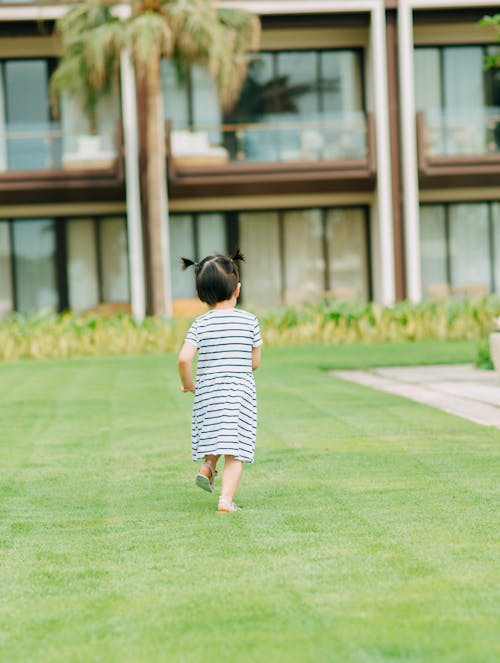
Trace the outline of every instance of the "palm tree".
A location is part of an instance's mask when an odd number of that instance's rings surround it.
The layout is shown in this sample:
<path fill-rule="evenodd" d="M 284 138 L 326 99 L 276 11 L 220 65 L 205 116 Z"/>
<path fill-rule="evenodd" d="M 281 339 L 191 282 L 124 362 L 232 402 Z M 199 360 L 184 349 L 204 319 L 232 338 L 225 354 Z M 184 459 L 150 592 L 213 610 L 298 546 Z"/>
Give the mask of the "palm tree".
<path fill-rule="evenodd" d="M 260 30 L 259 20 L 254 15 L 239 10 L 218 8 L 212 0 L 133 0 L 129 3 L 117 3 L 110 0 L 92 0 L 74 4 L 58 22 L 62 45 L 62 57 L 51 81 L 53 96 L 58 97 L 63 93 L 79 98 L 89 118 L 92 129 L 96 129 L 96 110 L 99 99 L 110 92 L 118 79 L 120 56 L 123 49 L 128 49 L 135 65 L 137 76 L 144 81 L 146 116 L 146 150 L 147 160 L 146 177 L 147 217 L 146 222 L 151 272 L 151 314 L 170 314 L 171 303 L 168 282 L 169 274 L 164 274 L 164 235 L 167 222 L 166 161 L 160 66 L 162 56 L 181 63 L 199 63 L 207 67 L 215 80 L 223 109 L 228 110 L 236 102 L 247 71 L 248 52 L 257 48 Z M 128 6 L 128 12 L 123 12 L 124 4 Z"/>

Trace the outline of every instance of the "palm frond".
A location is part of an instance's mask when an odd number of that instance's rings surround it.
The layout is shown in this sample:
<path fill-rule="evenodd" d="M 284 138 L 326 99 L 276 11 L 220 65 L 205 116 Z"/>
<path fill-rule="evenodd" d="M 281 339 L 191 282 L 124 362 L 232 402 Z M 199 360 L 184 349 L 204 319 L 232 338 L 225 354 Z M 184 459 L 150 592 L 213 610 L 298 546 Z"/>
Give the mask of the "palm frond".
<path fill-rule="evenodd" d="M 62 39 L 63 56 L 53 78 L 52 87 L 53 97 L 63 92 L 82 97 L 82 104 L 90 114 L 94 113 L 97 99 L 111 89 L 117 74 L 120 52 L 124 46 L 128 46 L 136 63 L 140 65 L 148 64 L 153 57 L 158 63 L 161 56 L 173 57 L 182 62 L 197 62 L 208 66 L 214 77 L 224 109 L 229 109 L 237 99 L 247 72 L 248 53 L 258 47 L 260 26 L 258 18 L 247 12 L 230 9 L 218 9 L 212 0 L 131 0 L 132 16 L 125 20 L 112 15 L 116 0 L 91 0 L 74 4 L 58 22 L 57 27 Z"/>
<path fill-rule="evenodd" d="M 257 47 L 260 37 L 260 23 L 258 18 L 246 12 L 235 10 L 219 10 L 217 26 L 218 36 L 213 43 L 210 55 L 209 64 L 217 86 L 222 106 L 226 112 L 232 109 L 237 101 L 247 74 L 249 60 L 249 52 Z"/>
<path fill-rule="evenodd" d="M 205 0 L 176 0 L 163 6 L 170 17 L 175 37 L 175 48 L 181 59 L 191 62 L 199 62 L 205 65 L 209 60 L 209 54 L 214 41 L 217 37 L 217 13 L 212 2 Z"/>
<path fill-rule="evenodd" d="M 260 44 L 261 30 L 260 20 L 257 16 L 245 11 L 225 8 L 227 9 L 218 9 L 218 17 L 220 24 L 233 33 L 235 37 L 235 47 L 237 51 L 244 53 L 258 50 Z"/>
<path fill-rule="evenodd" d="M 119 55 L 124 45 L 125 39 L 123 24 L 117 20 L 109 23 L 103 24 L 87 31 L 82 41 L 83 45 L 83 50 L 82 55 L 86 62 L 90 81 L 90 85 L 98 91 L 105 91 L 109 88 L 110 80 L 114 78 L 118 69 Z"/>
<path fill-rule="evenodd" d="M 89 2 L 80 2 L 71 6 L 69 10 L 57 21 L 56 28 L 61 38 L 64 52 L 74 41 L 78 41 L 84 33 L 97 27 L 115 20 L 111 13 L 111 9 L 114 3 L 100 0 L 92 0 Z"/>
<path fill-rule="evenodd" d="M 161 13 L 150 11 L 133 15 L 128 23 L 127 28 L 127 38 L 134 60 L 139 63 L 146 64 L 152 56 L 159 59 L 162 55 L 169 57 L 172 55 L 174 47 L 174 38 L 172 29 L 166 17 Z"/>
<path fill-rule="evenodd" d="M 94 0 L 90 2 L 80 3 L 72 6 L 64 16 L 57 22 L 57 29 L 61 37 L 63 49 L 62 57 L 51 79 L 51 101 L 54 111 L 58 111 L 58 97 L 63 94 L 80 98 L 81 104 L 94 125 L 96 109 L 99 98 L 111 90 L 116 79 L 119 63 L 119 55 L 124 43 L 123 22 L 112 15 L 111 10 L 113 3 Z"/>

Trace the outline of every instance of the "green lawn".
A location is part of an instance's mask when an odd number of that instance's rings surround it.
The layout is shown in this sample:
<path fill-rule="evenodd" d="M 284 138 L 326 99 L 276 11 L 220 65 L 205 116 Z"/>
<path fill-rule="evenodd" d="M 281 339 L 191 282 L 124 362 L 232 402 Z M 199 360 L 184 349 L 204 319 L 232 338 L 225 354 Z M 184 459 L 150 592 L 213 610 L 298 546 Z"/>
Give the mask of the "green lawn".
<path fill-rule="evenodd" d="M 0 365 L 0 662 L 32 663 L 115 662 L 342 663 L 403 662 L 495 663 L 500 660 L 497 517 L 499 432 L 408 401 L 332 378 L 323 368 L 426 362 L 473 361 L 474 343 L 267 349 L 258 373 L 259 429 L 256 464 L 246 468 L 238 498 L 245 510 L 235 514 L 217 514 L 216 498 L 194 487 L 189 435 L 191 396 L 180 392 L 174 355 L 95 359 L 30 361 Z"/>

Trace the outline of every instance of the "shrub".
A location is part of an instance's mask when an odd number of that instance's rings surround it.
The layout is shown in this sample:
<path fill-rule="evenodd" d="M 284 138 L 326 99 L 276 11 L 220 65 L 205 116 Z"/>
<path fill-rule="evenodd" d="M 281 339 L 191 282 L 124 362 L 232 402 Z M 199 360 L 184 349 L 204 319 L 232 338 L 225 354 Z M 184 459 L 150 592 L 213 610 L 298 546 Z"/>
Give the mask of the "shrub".
<path fill-rule="evenodd" d="M 408 302 L 400 302 L 391 307 L 383 307 L 375 303 L 365 304 L 345 301 L 325 300 L 316 305 L 304 305 L 298 309 L 285 309 L 264 313 L 259 316 L 265 341 L 270 345 L 283 345 L 313 342 L 334 344 L 359 342 L 371 343 L 415 341 L 430 339 L 447 340 L 477 340 L 486 336 L 491 329 L 492 321 L 500 309 L 500 300 L 494 296 L 480 300 L 450 301 L 439 303 L 427 302 L 414 305 Z"/>
<path fill-rule="evenodd" d="M 120 314 L 112 317 L 86 316 L 75 316 L 67 313 L 59 315 L 43 312 L 32 316 L 16 315 L 0 323 L 0 360 L 11 360 L 25 358 L 60 357 L 73 357 L 89 355 L 107 355 L 140 354 L 171 351 L 180 346 L 188 327 L 188 321 L 176 319 L 168 322 L 155 318 L 147 318 L 139 325 L 130 315 Z"/>
<path fill-rule="evenodd" d="M 429 339 L 450 340 L 478 340 L 486 338 L 491 328 L 493 319 L 500 314 L 500 298 L 489 297 L 478 301 L 450 301 L 442 303 L 424 303 L 413 305 L 408 302 L 401 302 L 391 307 L 384 307 L 377 304 L 328 300 L 317 303 L 266 311 L 259 313 L 263 337 L 267 346 L 275 346 L 315 343 L 326 344 L 357 343 L 409 342 Z M 58 314 L 43 311 L 36 315 L 14 315 L 0 322 L 0 360 L 14 360 L 23 358 L 64 357 L 95 355 L 158 353 L 177 350 L 183 342 L 190 320 L 180 319 L 166 320 L 158 318 L 147 318 L 139 324 L 129 315 L 123 313 L 110 317 L 72 315 L 68 313 Z"/>
<path fill-rule="evenodd" d="M 490 353 L 490 347 L 488 339 L 481 339 L 477 347 L 477 353 L 475 363 L 476 367 L 481 369 L 488 370 L 493 370 L 494 368 Z"/>

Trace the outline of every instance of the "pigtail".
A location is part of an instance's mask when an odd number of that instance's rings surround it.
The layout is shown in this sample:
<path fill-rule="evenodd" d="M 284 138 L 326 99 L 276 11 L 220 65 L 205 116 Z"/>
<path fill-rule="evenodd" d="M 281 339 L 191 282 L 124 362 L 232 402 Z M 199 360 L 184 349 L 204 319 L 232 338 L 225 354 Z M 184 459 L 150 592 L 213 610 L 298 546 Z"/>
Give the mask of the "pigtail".
<path fill-rule="evenodd" d="M 236 247 L 234 253 L 231 257 L 231 259 L 233 262 L 240 261 L 245 261 L 244 255 L 241 253 L 239 247 Z"/>
<path fill-rule="evenodd" d="M 182 269 L 185 270 L 189 268 L 190 266 L 194 266 L 195 268 L 196 269 L 198 265 L 196 262 L 186 258 L 182 257 L 181 259 L 182 265 Z"/>

